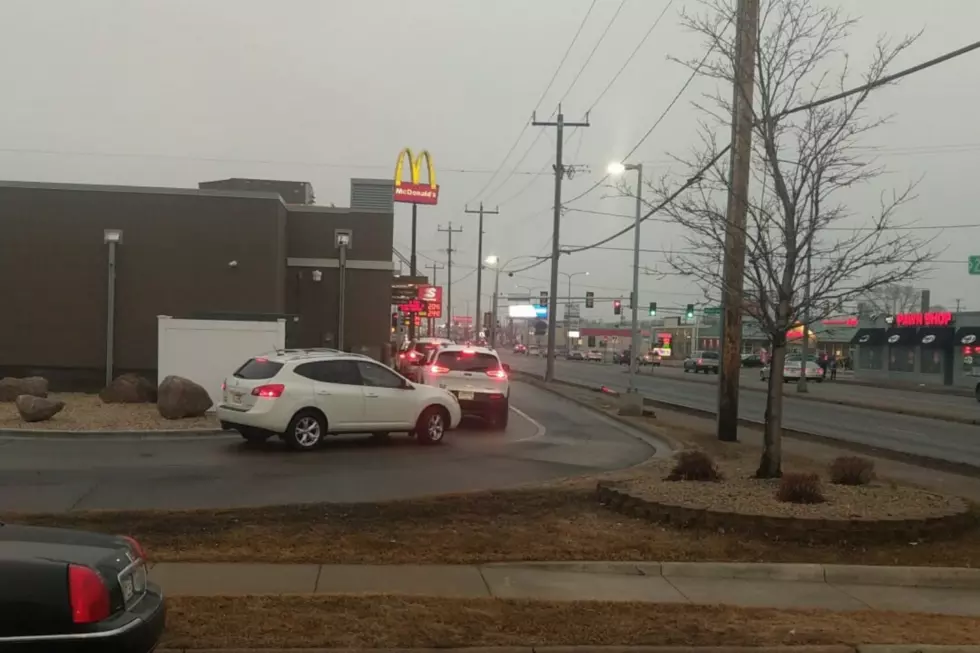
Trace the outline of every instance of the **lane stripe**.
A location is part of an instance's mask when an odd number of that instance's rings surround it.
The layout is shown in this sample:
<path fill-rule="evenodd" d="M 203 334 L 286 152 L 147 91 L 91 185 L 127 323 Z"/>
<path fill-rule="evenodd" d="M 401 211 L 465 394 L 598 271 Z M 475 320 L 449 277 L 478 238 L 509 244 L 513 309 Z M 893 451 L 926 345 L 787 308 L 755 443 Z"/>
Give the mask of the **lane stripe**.
<path fill-rule="evenodd" d="M 529 422 L 537 428 L 536 433 L 530 436 L 514 440 L 510 440 L 510 442 L 521 442 L 533 440 L 543 437 L 546 434 L 547 430 L 545 426 L 521 410 L 513 406 L 509 406 L 511 410 Z"/>

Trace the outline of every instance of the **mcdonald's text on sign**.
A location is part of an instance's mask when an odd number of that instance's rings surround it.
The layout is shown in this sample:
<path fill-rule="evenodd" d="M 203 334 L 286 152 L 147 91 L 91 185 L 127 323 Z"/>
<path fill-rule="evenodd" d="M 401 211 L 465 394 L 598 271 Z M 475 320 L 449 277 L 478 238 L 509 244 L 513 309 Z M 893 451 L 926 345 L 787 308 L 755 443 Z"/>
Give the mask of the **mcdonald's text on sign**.
<path fill-rule="evenodd" d="M 439 186 L 436 181 L 435 170 L 430 153 L 424 149 L 416 157 L 408 147 L 399 152 L 395 168 L 393 201 L 397 202 L 430 205 L 436 205 L 438 201 Z M 421 170 L 423 157 L 425 160 L 428 179 L 426 183 L 421 183 Z M 410 171 L 410 181 L 403 181 L 404 163 L 407 158 Z"/>

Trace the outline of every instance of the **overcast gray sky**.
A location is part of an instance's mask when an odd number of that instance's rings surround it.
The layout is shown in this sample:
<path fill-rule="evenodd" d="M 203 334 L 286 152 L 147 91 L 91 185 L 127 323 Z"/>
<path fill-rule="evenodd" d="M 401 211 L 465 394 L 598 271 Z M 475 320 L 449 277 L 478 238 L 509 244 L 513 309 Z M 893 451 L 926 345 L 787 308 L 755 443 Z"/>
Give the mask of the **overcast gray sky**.
<path fill-rule="evenodd" d="M 592 0 L 193 0 L 3 0 L 0 6 L 0 179 L 194 187 L 198 181 L 232 176 L 307 180 L 313 183 L 319 204 L 348 204 L 350 176 L 390 178 L 398 151 L 405 146 L 432 151 L 442 189 L 439 206 L 419 208 L 419 250 L 423 257 L 444 261 L 445 235 L 436 236 L 437 225 L 463 225 L 464 232 L 456 238 L 456 279 L 472 270 L 476 260 L 476 217 L 462 214 L 463 206 L 485 185 L 528 118 Z M 923 176 L 916 203 L 904 209 L 903 220 L 924 225 L 980 223 L 974 214 L 980 128 L 975 118 L 979 54 L 973 54 L 915 76 L 874 96 L 872 110 L 897 114 L 892 124 L 867 137 L 891 172 L 854 197 L 857 213 L 874 211 L 879 193 Z M 692 0 L 675 0 L 665 18 L 617 82 L 592 110 L 591 127 L 570 135 L 565 162 L 589 167 L 564 184 L 567 199 L 587 189 L 644 134 L 688 75 L 665 56 L 697 57 L 702 44 L 678 25 L 677 12 Z M 551 231 L 552 176 L 532 174 L 548 167 L 554 155 L 554 131 L 528 127 L 504 171 L 482 197 L 489 206 L 500 204 L 500 215 L 487 219 L 485 252 L 507 257 L 546 252 Z M 851 38 L 850 51 L 860 63 L 879 34 L 901 35 L 925 29 L 923 37 L 896 64 L 896 70 L 975 40 L 980 11 L 978 1 L 854 0 L 836 3 L 864 18 Z M 667 0 L 629 0 L 563 105 L 567 120 L 580 120 L 666 4 Z M 936 273 L 918 284 L 932 289 L 934 302 L 980 309 L 979 278 L 967 276 L 966 256 L 980 253 L 980 228 L 937 232 L 936 246 L 945 249 Z M 561 259 L 564 272 L 591 272 L 575 278 L 574 294 L 629 295 L 630 253 L 596 250 Z M 709 86 L 696 84 L 634 156 L 659 173 L 668 153 L 684 153 L 697 133 L 697 115 L 689 102 Z M 618 6 L 619 0 L 599 0 L 555 84 L 537 109 L 546 118 L 567 89 Z M 585 244 L 626 225 L 620 218 L 569 212 L 562 223 L 562 245 Z M 701 299 L 690 281 L 641 277 L 641 306 L 652 300 L 665 308 Z M 676 227 L 646 223 L 642 246 L 656 250 L 684 246 Z M 569 206 L 579 209 L 630 213 L 631 203 L 598 190 Z M 539 290 L 546 288 L 547 265 L 501 283 L 502 292 L 515 291 L 517 283 Z M 395 245 L 408 255 L 410 206 L 396 207 Z M 454 286 L 455 311 L 462 313 L 475 295 L 475 274 Z M 662 255 L 644 254 L 641 264 L 665 269 Z M 536 137 L 537 141 L 514 175 L 508 174 Z M 612 316 L 608 303 L 590 315 Z M 630 248 L 631 235 L 609 245 Z M 492 275 L 486 275 L 484 293 L 492 290 Z"/>

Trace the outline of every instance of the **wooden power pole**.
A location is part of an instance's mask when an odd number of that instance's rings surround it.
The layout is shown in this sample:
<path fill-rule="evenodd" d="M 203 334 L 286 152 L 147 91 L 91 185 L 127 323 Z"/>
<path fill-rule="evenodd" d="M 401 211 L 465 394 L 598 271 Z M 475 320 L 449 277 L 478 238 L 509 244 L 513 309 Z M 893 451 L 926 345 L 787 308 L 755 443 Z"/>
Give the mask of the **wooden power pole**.
<path fill-rule="evenodd" d="M 746 219 L 751 157 L 751 145 L 753 122 L 754 68 L 759 26 L 759 0 L 739 0 L 737 11 L 736 53 L 734 77 L 730 175 L 730 186 L 728 195 L 722 289 L 722 308 L 721 351 L 717 429 L 717 438 L 722 441 L 737 441 L 739 386 L 740 377 Z"/>

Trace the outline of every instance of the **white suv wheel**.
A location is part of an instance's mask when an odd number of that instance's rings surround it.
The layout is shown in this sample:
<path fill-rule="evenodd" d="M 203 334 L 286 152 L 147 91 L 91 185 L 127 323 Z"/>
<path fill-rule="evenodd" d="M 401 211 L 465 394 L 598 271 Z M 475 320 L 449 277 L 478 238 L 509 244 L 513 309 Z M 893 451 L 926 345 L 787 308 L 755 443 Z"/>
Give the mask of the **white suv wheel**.
<path fill-rule="evenodd" d="M 424 444 L 435 444 L 441 442 L 444 436 L 447 427 L 444 413 L 440 409 L 433 407 L 429 407 L 423 412 L 419 419 L 417 427 L 417 435 L 419 443 Z"/>
<path fill-rule="evenodd" d="M 309 450 L 314 448 L 322 441 L 324 433 L 324 426 L 321 419 L 311 412 L 301 412 L 293 418 L 288 428 L 285 440 L 292 448 L 300 450 Z"/>

